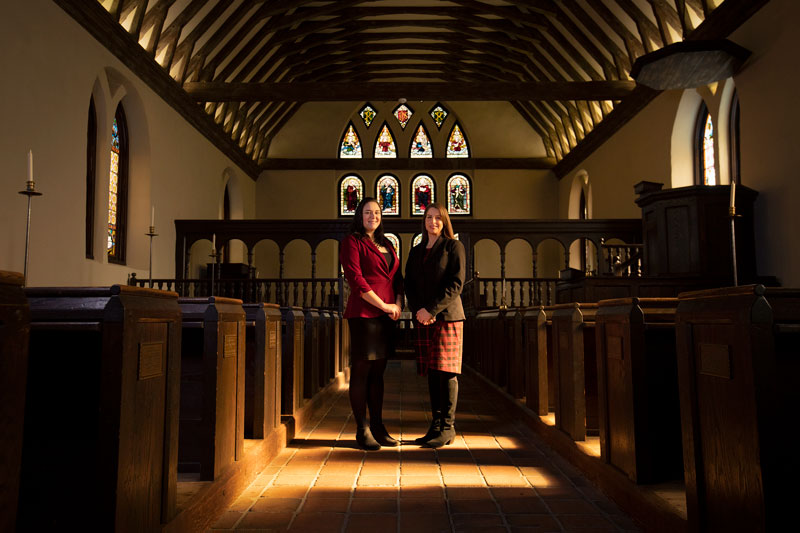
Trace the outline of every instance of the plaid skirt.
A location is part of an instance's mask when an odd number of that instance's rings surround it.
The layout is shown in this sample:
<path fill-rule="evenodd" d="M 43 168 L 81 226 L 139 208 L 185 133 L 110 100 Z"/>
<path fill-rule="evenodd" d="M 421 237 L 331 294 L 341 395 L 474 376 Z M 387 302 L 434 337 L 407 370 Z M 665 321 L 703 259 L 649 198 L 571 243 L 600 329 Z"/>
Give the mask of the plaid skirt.
<path fill-rule="evenodd" d="M 415 323 L 416 337 L 415 345 L 417 354 L 418 371 L 420 375 L 426 375 L 428 369 L 436 370 L 460 374 L 462 362 L 463 344 L 463 321 L 457 321 L 449 322 L 437 320 L 434 324 L 427 326 Z"/>

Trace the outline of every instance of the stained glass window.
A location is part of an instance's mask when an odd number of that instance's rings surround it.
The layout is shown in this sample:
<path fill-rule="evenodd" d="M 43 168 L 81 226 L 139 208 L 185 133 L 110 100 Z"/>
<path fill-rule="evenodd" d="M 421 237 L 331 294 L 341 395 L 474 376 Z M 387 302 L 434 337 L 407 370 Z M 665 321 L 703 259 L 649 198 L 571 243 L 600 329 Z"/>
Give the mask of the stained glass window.
<path fill-rule="evenodd" d="M 127 129 L 124 111 L 120 103 L 117 108 L 112 126 L 110 161 L 108 208 L 108 231 L 107 250 L 109 262 L 124 263 L 125 235 L 127 185 L 128 147 Z"/>
<path fill-rule="evenodd" d="M 448 212 L 452 215 L 467 215 L 471 214 L 471 186 L 469 178 L 462 174 L 454 174 L 447 180 L 447 206 Z"/>
<path fill-rule="evenodd" d="M 368 129 L 377 114 L 377 111 L 368 103 L 360 110 L 359 114 L 366 126 Z"/>
<path fill-rule="evenodd" d="M 412 140 L 410 150 L 410 158 L 432 158 L 433 156 L 432 145 L 429 136 L 424 126 L 421 121 Z"/>
<path fill-rule="evenodd" d="M 396 145 L 393 137 L 388 125 L 384 122 L 376 141 L 374 155 L 375 158 L 397 158 L 396 149 Z"/>
<path fill-rule="evenodd" d="M 714 144 L 714 128 L 710 114 L 708 114 L 705 122 L 703 134 L 703 173 L 705 185 L 716 185 L 715 159 Z"/>
<path fill-rule="evenodd" d="M 385 237 L 390 241 L 399 259 L 401 257 L 400 250 L 400 240 L 398 236 L 392 233 L 384 233 Z"/>
<path fill-rule="evenodd" d="M 429 113 L 432 118 L 437 126 L 437 128 L 441 129 L 441 127 L 449 113 L 441 104 L 437 103 L 430 111 Z"/>
<path fill-rule="evenodd" d="M 427 206 L 435 201 L 435 184 L 432 178 L 427 175 L 421 174 L 414 178 L 411 184 L 412 196 L 412 206 L 411 215 L 423 215 Z"/>
<path fill-rule="evenodd" d="M 340 146 L 339 157 L 342 158 L 362 158 L 362 150 L 360 140 L 352 122 L 350 122 L 342 138 Z"/>
<path fill-rule="evenodd" d="M 379 178 L 376 183 L 376 197 L 380 203 L 383 215 L 400 215 L 400 207 L 399 182 L 393 175 L 384 175 Z"/>
<path fill-rule="evenodd" d="M 348 216 L 354 214 L 359 203 L 363 196 L 364 186 L 363 181 L 358 175 L 347 175 L 340 181 L 339 190 L 339 216 Z"/>
<path fill-rule="evenodd" d="M 465 137 L 459 124 L 455 123 L 451 131 L 447 144 L 447 150 L 446 157 L 451 158 L 465 158 L 469 157 L 469 148 Z"/>
<path fill-rule="evenodd" d="M 412 241 L 412 247 L 414 247 L 420 244 L 422 240 L 422 234 L 420 233 L 415 235 Z"/>
<path fill-rule="evenodd" d="M 394 109 L 393 114 L 396 118 L 400 124 L 402 129 L 406 129 L 405 128 L 407 124 L 414 112 L 410 107 L 405 104 L 400 104 Z"/>

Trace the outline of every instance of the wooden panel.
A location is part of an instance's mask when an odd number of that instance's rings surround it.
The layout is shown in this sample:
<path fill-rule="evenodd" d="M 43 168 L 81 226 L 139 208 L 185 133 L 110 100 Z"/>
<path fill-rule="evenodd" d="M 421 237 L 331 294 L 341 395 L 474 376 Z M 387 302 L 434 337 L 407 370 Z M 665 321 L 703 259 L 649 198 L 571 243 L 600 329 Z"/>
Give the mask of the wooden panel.
<path fill-rule="evenodd" d="M 668 254 L 667 259 L 667 263 L 665 272 L 676 274 L 684 274 L 692 272 L 693 258 L 688 252 L 687 245 L 691 245 L 689 223 L 690 225 L 690 214 L 687 206 L 674 206 L 665 208 L 664 212 L 666 227 L 666 241 L 665 246 Z"/>
<path fill-rule="evenodd" d="M 304 346 L 304 316 L 300 308 L 282 307 L 282 344 L 281 367 L 282 415 L 292 416 L 303 405 L 303 391 L 304 375 L 303 368 Z"/>
<path fill-rule="evenodd" d="M 523 316 L 523 353 L 526 363 L 526 383 L 525 387 L 526 405 L 535 412 L 541 416 L 547 415 L 549 410 L 548 398 L 549 392 L 548 379 L 548 358 L 546 322 L 546 317 L 544 309 L 540 307 L 519 311 Z"/>
<path fill-rule="evenodd" d="M 305 312 L 304 336 L 303 369 L 303 397 L 307 399 L 312 398 L 319 388 L 320 357 L 319 350 L 320 320 L 320 316 L 318 311 L 312 309 Z"/>

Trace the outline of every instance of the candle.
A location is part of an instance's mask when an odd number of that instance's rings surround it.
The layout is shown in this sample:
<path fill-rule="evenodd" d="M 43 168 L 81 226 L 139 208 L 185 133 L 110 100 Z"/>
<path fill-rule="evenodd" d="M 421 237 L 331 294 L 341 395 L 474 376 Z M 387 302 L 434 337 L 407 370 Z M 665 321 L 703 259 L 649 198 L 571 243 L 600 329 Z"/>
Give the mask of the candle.
<path fill-rule="evenodd" d="M 154 227 L 154 205 L 152 205 L 151 208 L 151 219 L 150 226 L 153 227 Z"/>
<path fill-rule="evenodd" d="M 33 159 L 32 150 L 29 150 L 28 157 L 28 162 L 27 171 L 28 179 L 29 183 L 34 181 L 33 174 Z"/>
<path fill-rule="evenodd" d="M 731 180 L 730 191 L 730 208 L 735 208 L 735 200 L 736 184 L 735 180 Z"/>
<path fill-rule="evenodd" d="M 215 246 L 216 239 L 216 235 L 214 234 L 212 234 L 212 251 L 215 251 L 216 249 L 216 244 Z"/>

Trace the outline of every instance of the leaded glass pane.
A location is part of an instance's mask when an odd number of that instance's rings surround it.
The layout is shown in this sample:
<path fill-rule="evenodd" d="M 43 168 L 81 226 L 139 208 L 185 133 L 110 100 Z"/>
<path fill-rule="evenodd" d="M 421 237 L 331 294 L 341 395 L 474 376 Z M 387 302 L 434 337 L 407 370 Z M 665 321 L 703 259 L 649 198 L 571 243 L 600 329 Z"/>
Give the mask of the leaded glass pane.
<path fill-rule="evenodd" d="M 471 214 L 471 194 L 470 183 L 467 177 L 463 175 L 457 174 L 449 178 L 447 185 L 448 194 L 447 203 L 448 212 L 455 215 L 460 214 Z"/>
<path fill-rule="evenodd" d="M 412 241 L 412 247 L 414 247 L 420 244 L 422 240 L 422 235 L 421 233 L 416 235 L 415 236 Z"/>
<path fill-rule="evenodd" d="M 398 236 L 392 233 L 385 233 L 384 235 L 391 243 L 399 259 L 401 257 L 400 252 L 400 240 Z"/>
<path fill-rule="evenodd" d="M 339 211 L 340 215 L 353 215 L 363 195 L 363 181 L 357 176 L 346 176 L 341 182 L 339 196 Z"/>
<path fill-rule="evenodd" d="M 359 113 L 360 116 L 368 129 L 377 114 L 377 112 L 370 104 L 366 104 Z"/>
<path fill-rule="evenodd" d="M 374 158 L 397 158 L 395 141 L 386 123 L 385 122 L 376 141 Z"/>
<path fill-rule="evenodd" d="M 393 112 L 394 115 L 400 124 L 402 129 L 406 129 L 405 128 L 408 122 L 413 114 L 413 110 L 408 106 L 404 104 L 398 105 Z"/>
<path fill-rule="evenodd" d="M 441 129 L 441 127 L 449 113 L 441 104 L 436 104 L 430 111 L 429 113 L 432 118 L 437 126 L 437 128 Z"/>
<path fill-rule="evenodd" d="M 118 191 L 119 169 L 119 156 L 120 148 L 119 127 L 116 117 L 112 125 L 111 156 L 109 183 L 108 222 L 108 231 L 107 254 L 114 256 L 117 254 L 118 234 L 117 217 L 118 211 Z"/>
<path fill-rule="evenodd" d="M 376 184 L 376 196 L 379 200 L 383 215 L 400 215 L 399 200 L 399 185 L 397 179 L 390 175 L 386 175 L 379 178 Z"/>
<path fill-rule="evenodd" d="M 453 126 L 447 145 L 447 152 L 446 156 L 449 158 L 465 158 L 469 157 L 469 149 L 466 140 L 458 123 Z"/>
<path fill-rule="evenodd" d="M 427 206 L 435 201 L 435 187 L 432 177 L 425 175 L 418 175 L 412 182 L 412 215 L 423 215 Z"/>
<path fill-rule="evenodd" d="M 422 123 L 420 123 L 411 144 L 410 154 L 410 158 L 432 158 L 433 156 L 432 146 L 428 135 Z"/>
<path fill-rule="evenodd" d="M 704 181 L 705 185 L 716 185 L 716 175 L 714 163 L 715 163 L 714 140 L 713 141 L 714 131 L 713 124 L 710 114 L 707 114 L 703 136 L 703 154 L 704 176 Z"/>
<path fill-rule="evenodd" d="M 343 137 L 340 149 L 340 158 L 362 158 L 362 152 L 360 140 L 356 131 L 352 123 L 350 123 Z"/>

